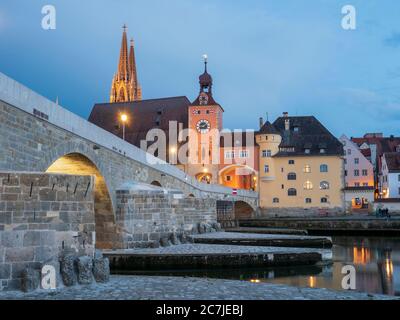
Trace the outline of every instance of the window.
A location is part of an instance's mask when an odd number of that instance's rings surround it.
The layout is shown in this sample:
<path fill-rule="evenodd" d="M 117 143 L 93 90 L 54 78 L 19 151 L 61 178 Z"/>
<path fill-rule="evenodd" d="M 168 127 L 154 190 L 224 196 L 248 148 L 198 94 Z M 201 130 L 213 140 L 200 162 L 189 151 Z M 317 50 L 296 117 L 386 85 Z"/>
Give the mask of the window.
<path fill-rule="evenodd" d="M 299 127 L 295 126 L 294 128 L 293 126 L 293 131 L 297 133 L 299 132 Z"/>
<path fill-rule="evenodd" d="M 226 176 L 226 181 L 228 182 L 232 181 L 232 177 L 229 175 Z"/>
<path fill-rule="evenodd" d="M 288 189 L 288 196 L 297 196 L 297 190 L 293 188 L 289 188 L 291 189 Z"/>
<path fill-rule="evenodd" d="M 269 171 L 269 165 L 264 165 L 264 173 L 269 173 L 270 169 Z"/>
<path fill-rule="evenodd" d="M 279 198 L 273 198 L 273 203 L 279 203 Z"/>
<path fill-rule="evenodd" d="M 400 173 L 398 176 L 398 180 L 400 183 Z"/>
<path fill-rule="evenodd" d="M 239 154 L 239 157 L 242 158 L 248 158 L 248 153 L 249 155 L 248 150 L 241 150 Z"/>
<path fill-rule="evenodd" d="M 322 198 L 321 199 L 321 203 L 327 203 L 328 201 L 329 200 L 325 197 L 324 197 Z"/>
<path fill-rule="evenodd" d="M 368 187 L 370 185 L 367 183 L 363 183 L 364 188 L 365 187 Z"/>
<path fill-rule="evenodd" d="M 344 163 L 346 166 L 347 162 L 347 159 L 344 159 Z"/>
<path fill-rule="evenodd" d="M 235 158 L 235 152 L 233 151 L 226 151 L 225 154 L 225 158 L 227 159 L 231 159 Z"/>
<path fill-rule="evenodd" d="M 210 114 L 210 110 L 206 110 L 206 114 Z"/>
<path fill-rule="evenodd" d="M 345 176 L 349 175 L 348 174 L 348 171 L 346 169 L 344 172 Z"/>
<path fill-rule="evenodd" d="M 263 150 L 262 152 L 262 156 L 263 158 L 267 157 L 267 150 Z"/>
<path fill-rule="evenodd" d="M 359 182 L 355 182 L 354 186 L 355 184 L 355 187 L 360 187 L 360 183 Z"/>
<path fill-rule="evenodd" d="M 348 155 L 351 155 L 351 149 L 348 149 L 347 152 Z"/>
<path fill-rule="evenodd" d="M 272 155 L 272 151 L 270 150 L 263 150 L 262 153 L 262 157 L 264 158 L 273 156 Z"/>
<path fill-rule="evenodd" d="M 359 158 L 354 158 L 354 164 L 359 164 Z"/>
<path fill-rule="evenodd" d="M 324 164 L 323 164 L 321 165 L 320 166 L 320 172 L 324 173 L 328 172 L 328 165 Z"/>
<path fill-rule="evenodd" d="M 281 189 L 284 189 L 284 184 L 282 184 L 281 187 Z"/>
<path fill-rule="evenodd" d="M 305 150 L 305 154 L 310 154 L 311 152 L 311 150 L 307 148 Z"/>
<path fill-rule="evenodd" d="M 359 170 L 357 169 L 355 169 L 354 172 L 354 176 L 358 177 L 360 174 Z"/>
<path fill-rule="evenodd" d="M 323 190 L 327 190 L 331 187 L 330 186 L 329 182 L 325 181 L 321 181 L 323 182 L 320 182 L 320 189 Z"/>
<path fill-rule="evenodd" d="M 287 179 L 290 180 L 296 180 L 297 178 L 297 177 L 296 173 L 292 173 L 294 172 L 290 173 L 287 175 Z"/>
<path fill-rule="evenodd" d="M 310 198 L 306 198 L 305 201 L 305 203 L 309 204 L 312 203 L 312 199 Z"/>
<path fill-rule="evenodd" d="M 321 147 L 320 152 L 321 154 L 325 154 L 326 153 L 326 149 L 322 148 Z"/>
<path fill-rule="evenodd" d="M 368 176 L 368 170 L 367 169 L 363 169 L 362 171 L 362 175 L 364 176 Z"/>
<path fill-rule="evenodd" d="M 288 163 L 290 165 L 294 165 L 295 164 L 295 160 L 289 160 Z"/>
<path fill-rule="evenodd" d="M 311 181 L 306 181 L 304 184 L 304 189 L 307 190 L 311 190 L 313 189 L 313 185 Z"/>
<path fill-rule="evenodd" d="M 309 165 L 305 165 L 304 168 L 304 172 L 307 173 L 311 173 L 311 166 Z"/>

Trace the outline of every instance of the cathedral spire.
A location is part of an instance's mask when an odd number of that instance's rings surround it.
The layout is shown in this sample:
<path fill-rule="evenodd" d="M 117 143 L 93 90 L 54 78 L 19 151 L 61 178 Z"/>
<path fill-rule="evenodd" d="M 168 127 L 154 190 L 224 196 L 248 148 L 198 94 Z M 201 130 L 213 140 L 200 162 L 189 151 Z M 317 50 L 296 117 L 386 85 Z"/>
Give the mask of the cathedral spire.
<path fill-rule="evenodd" d="M 134 92 L 133 92 L 135 101 L 136 100 L 141 100 L 142 98 L 141 88 L 138 82 L 136 65 L 135 56 L 134 46 L 134 42 L 133 37 L 130 41 L 129 63 L 130 78 L 133 86 Z"/>
<path fill-rule="evenodd" d="M 119 80 L 129 80 L 130 75 L 129 72 L 128 48 L 127 45 L 127 35 L 126 31 L 127 27 L 124 23 L 123 29 L 122 44 L 121 42 L 120 56 L 119 60 L 118 73 Z"/>
<path fill-rule="evenodd" d="M 115 75 L 112 82 L 110 97 L 110 102 L 127 102 L 134 101 L 142 99 L 141 87 L 139 85 L 137 77 L 135 58 L 133 39 L 131 43 L 129 54 L 128 53 L 127 26 L 125 24 L 123 27 L 123 31 L 121 47 L 117 73 Z"/>

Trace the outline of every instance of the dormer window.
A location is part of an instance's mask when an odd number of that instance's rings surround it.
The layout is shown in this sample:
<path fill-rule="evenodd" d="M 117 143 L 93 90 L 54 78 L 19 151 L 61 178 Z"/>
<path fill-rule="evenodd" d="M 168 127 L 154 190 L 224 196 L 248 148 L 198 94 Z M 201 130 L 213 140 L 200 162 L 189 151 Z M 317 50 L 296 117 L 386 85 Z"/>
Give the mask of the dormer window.
<path fill-rule="evenodd" d="M 320 152 L 321 154 L 325 154 L 326 153 L 326 149 L 322 148 L 321 147 Z"/>
<path fill-rule="evenodd" d="M 298 126 L 294 126 L 296 127 L 293 127 L 293 131 L 296 133 L 300 132 L 299 131 L 299 127 Z"/>
<path fill-rule="evenodd" d="M 311 152 L 311 150 L 309 149 L 305 149 L 304 153 L 305 151 L 305 154 L 310 154 Z"/>

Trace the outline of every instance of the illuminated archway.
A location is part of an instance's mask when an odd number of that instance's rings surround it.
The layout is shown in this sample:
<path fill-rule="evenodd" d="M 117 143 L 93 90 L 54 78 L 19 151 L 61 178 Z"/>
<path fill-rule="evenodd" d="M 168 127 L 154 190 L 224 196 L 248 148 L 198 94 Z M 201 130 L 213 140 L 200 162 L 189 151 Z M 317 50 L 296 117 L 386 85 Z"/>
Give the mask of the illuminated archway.
<path fill-rule="evenodd" d="M 96 232 L 96 247 L 102 249 L 120 248 L 122 245 L 122 239 L 118 232 L 116 227 L 111 198 L 104 177 L 94 163 L 87 157 L 79 153 L 71 153 L 61 157 L 54 162 L 47 168 L 46 172 L 53 173 L 80 175 L 90 175 L 95 176 L 94 197 L 95 228 Z"/>
<path fill-rule="evenodd" d="M 212 180 L 212 174 L 207 172 L 201 172 L 203 173 L 199 173 L 195 176 L 197 181 L 204 183 L 210 184 Z"/>
<path fill-rule="evenodd" d="M 227 187 L 239 189 L 250 190 L 257 191 L 257 173 L 253 168 L 249 167 L 250 166 L 234 164 L 223 168 L 219 172 L 219 183 Z"/>

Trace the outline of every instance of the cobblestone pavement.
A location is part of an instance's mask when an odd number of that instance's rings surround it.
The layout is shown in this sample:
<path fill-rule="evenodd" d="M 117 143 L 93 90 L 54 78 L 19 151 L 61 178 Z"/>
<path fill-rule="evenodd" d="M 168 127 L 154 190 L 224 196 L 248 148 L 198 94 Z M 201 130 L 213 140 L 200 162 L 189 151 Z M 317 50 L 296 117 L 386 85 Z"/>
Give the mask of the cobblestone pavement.
<path fill-rule="evenodd" d="M 21 292 L 0 292 L 0 300 L 30 299 L 55 300 L 237 300 L 361 300 L 372 300 L 395 299 L 394 297 L 379 295 L 370 295 L 363 293 L 334 291 L 326 289 L 317 289 L 290 287 L 281 285 L 262 283 L 252 283 L 245 281 L 182 277 L 124 276 L 111 276 L 110 282 L 103 284 L 94 284 L 86 286 L 78 286 L 56 290 L 51 292 L 41 290 L 25 294 Z"/>
<path fill-rule="evenodd" d="M 324 260 L 328 260 L 332 259 L 332 251 L 327 249 L 301 248 L 274 247 L 256 246 L 219 245 L 206 244 L 182 244 L 168 247 L 136 249 L 110 250 L 104 250 L 105 254 L 111 253 L 122 254 L 120 253 L 131 254 L 144 254 L 153 255 L 151 254 L 180 255 L 213 254 L 248 253 L 266 254 L 275 253 L 304 253 L 317 252 L 322 254 Z"/>

